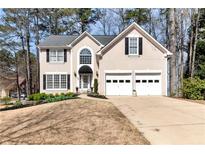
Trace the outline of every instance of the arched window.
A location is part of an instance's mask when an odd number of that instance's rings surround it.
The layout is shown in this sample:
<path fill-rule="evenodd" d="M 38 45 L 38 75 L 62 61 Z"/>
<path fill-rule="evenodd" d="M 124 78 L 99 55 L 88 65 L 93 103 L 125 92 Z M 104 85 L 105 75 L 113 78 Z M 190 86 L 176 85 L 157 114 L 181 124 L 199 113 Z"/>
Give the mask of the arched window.
<path fill-rule="evenodd" d="M 91 53 L 89 49 L 85 48 L 86 49 L 82 49 L 80 53 L 80 64 L 91 64 L 91 57 L 92 57 Z"/>

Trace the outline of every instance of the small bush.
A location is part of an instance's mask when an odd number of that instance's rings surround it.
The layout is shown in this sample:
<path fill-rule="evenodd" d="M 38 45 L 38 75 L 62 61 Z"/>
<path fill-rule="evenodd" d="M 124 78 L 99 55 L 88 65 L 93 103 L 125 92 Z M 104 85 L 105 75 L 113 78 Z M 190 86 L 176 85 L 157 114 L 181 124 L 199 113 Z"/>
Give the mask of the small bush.
<path fill-rule="evenodd" d="M 42 100 L 44 100 L 49 96 L 47 94 L 43 93 L 37 93 L 35 94 L 29 95 L 28 99 L 32 101 L 37 101 L 38 102 Z"/>
<path fill-rule="evenodd" d="M 97 94 L 98 94 L 98 80 L 96 79 L 94 79 L 94 93 Z"/>
<path fill-rule="evenodd" d="M 14 105 L 15 108 L 19 108 L 23 106 L 23 105 L 20 101 L 16 101 Z"/>
<path fill-rule="evenodd" d="M 205 99 L 204 92 L 205 94 L 205 80 L 202 80 L 197 77 L 193 78 L 184 79 L 183 83 L 182 94 L 183 92 L 183 97 L 190 99 L 198 100 Z"/>

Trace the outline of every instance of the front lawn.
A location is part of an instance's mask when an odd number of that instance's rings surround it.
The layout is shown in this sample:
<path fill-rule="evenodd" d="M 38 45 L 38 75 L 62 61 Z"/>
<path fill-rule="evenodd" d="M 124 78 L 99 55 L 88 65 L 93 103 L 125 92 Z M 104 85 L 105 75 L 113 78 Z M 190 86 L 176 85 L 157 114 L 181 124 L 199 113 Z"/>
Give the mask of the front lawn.
<path fill-rule="evenodd" d="M 83 99 L 73 99 L 54 103 L 52 103 L 29 107 L 16 110 L 4 111 L 0 112 L 0 119 L 1 123 L 0 128 L 0 144 L 150 144 L 143 136 L 128 120 L 115 106 L 108 102 Z"/>

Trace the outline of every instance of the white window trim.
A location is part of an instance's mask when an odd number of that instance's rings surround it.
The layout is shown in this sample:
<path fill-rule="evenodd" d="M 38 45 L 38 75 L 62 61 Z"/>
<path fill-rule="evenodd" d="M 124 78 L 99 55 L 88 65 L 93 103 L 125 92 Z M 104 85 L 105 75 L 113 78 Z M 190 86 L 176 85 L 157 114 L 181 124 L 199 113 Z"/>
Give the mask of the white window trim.
<path fill-rule="evenodd" d="M 128 51 L 128 55 L 133 56 L 138 56 L 139 54 L 139 37 L 128 37 L 129 41 Z M 130 42 L 131 38 L 136 38 L 137 40 L 137 53 L 135 54 L 131 54 L 130 52 L 130 48 L 131 40 Z"/>
<path fill-rule="evenodd" d="M 60 73 L 56 72 L 51 72 L 53 73 L 46 73 L 46 89 L 45 90 L 51 91 L 64 90 L 68 90 L 67 87 L 68 83 L 67 82 L 67 76 L 68 74 L 67 73 L 59 72 Z M 59 75 L 59 86 L 60 88 L 48 88 L 47 85 L 48 87 L 47 82 L 47 75 L 52 75 L 52 82 L 53 86 L 51 87 L 54 87 L 54 75 Z M 61 79 L 61 75 L 66 75 L 66 88 L 61 88 Z"/>
<path fill-rule="evenodd" d="M 49 54 L 49 63 L 52 64 L 61 64 L 65 63 L 64 60 L 64 51 L 63 50 L 61 51 L 57 51 L 60 49 L 54 49 L 49 51 L 51 52 L 55 52 L 55 55 L 56 61 L 55 61 L 51 61 L 50 56 L 50 52 Z M 57 53 L 59 52 L 63 52 L 63 61 L 57 61 L 59 59 L 56 57 L 58 57 Z"/>

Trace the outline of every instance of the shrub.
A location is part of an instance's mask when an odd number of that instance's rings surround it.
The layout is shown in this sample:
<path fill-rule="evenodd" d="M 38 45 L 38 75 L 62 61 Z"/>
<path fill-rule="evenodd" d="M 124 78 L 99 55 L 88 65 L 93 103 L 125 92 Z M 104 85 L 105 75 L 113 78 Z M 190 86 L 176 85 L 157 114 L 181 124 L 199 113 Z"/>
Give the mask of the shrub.
<path fill-rule="evenodd" d="M 66 93 L 56 94 L 55 95 L 51 94 L 39 93 L 33 94 L 28 97 L 30 99 L 28 100 L 39 102 L 43 101 L 47 102 L 51 102 L 60 101 L 73 98 L 77 96 L 75 93 L 69 92 L 68 93 L 64 94 Z"/>
<path fill-rule="evenodd" d="M 184 79 L 183 83 L 182 94 L 183 92 L 183 97 L 190 99 L 201 100 L 201 99 L 205 99 L 204 92 L 205 94 L 205 80 L 202 80 L 197 77 L 193 78 Z"/>
<path fill-rule="evenodd" d="M 14 105 L 15 108 L 19 108 L 23 106 L 23 105 L 20 101 L 16 101 Z"/>
<path fill-rule="evenodd" d="M 28 99 L 31 100 L 39 102 L 39 101 L 44 100 L 48 97 L 48 95 L 44 93 L 38 93 L 30 95 L 29 95 Z"/>
<path fill-rule="evenodd" d="M 98 80 L 96 79 L 94 79 L 94 93 L 98 94 Z"/>

